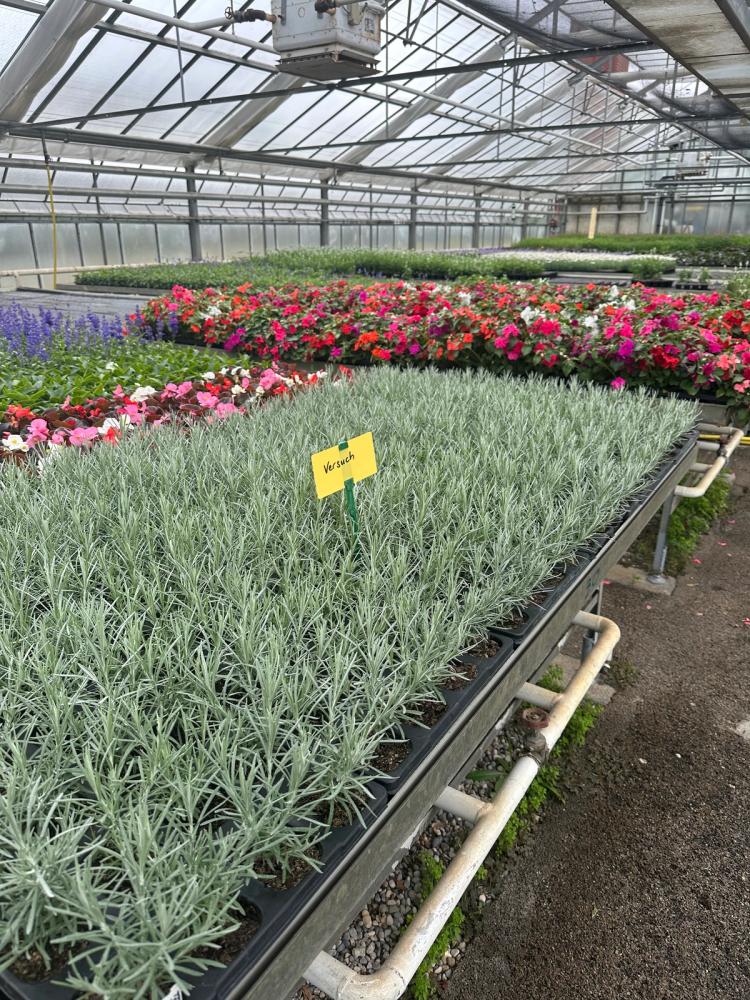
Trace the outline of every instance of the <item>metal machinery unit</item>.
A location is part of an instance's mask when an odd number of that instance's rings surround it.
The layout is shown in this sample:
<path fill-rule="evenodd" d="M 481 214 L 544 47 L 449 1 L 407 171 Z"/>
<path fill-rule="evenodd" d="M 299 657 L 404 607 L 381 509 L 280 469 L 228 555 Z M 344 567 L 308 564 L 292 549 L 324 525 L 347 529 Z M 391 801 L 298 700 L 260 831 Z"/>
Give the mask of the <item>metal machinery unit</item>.
<path fill-rule="evenodd" d="M 357 2 L 343 0 L 273 0 L 273 46 L 280 56 L 279 69 L 289 73 L 319 80 L 366 76 L 375 73 L 377 69 L 375 60 L 381 49 L 381 20 L 386 10 L 374 0 L 361 0 Z"/>

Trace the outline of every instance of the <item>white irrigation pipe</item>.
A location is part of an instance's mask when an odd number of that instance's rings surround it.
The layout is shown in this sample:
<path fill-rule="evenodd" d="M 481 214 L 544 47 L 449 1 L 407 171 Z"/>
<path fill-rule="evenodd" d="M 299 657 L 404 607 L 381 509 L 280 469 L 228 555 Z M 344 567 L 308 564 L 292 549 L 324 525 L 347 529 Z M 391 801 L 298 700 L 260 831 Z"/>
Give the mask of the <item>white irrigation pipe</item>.
<path fill-rule="evenodd" d="M 743 428 L 732 429 L 732 433 L 726 444 L 720 446 L 717 457 L 710 466 L 700 463 L 696 463 L 691 467 L 695 471 L 702 471 L 703 475 L 698 483 L 693 486 L 678 485 L 675 490 L 675 496 L 685 498 L 699 498 L 703 496 L 725 466 L 733 452 L 739 445 L 744 435 Z M 702 446 L 713 442 L 699 442 Z"/>
<path fill-rule="evenodd" d="M 423 960 L 539 771 L 546 754 L 555 744 L 611 654 L 620 637 L 620 631 L 616 623 L 604 617 L 580 611 L 573 623 L 598 633 L 599 638 L 562 694 L 553 694 L 533 684 L 524 684 L 518 694 L 519 698 L 540 703 L 551 709 L 547 727 L 536 732 L 544 747 L 519 758 L 507 776 L 493 801 L 488 803 L 452 788 L 445 789 L 434 805 L 473 823 L 473 829 L 449 866 L 382 967 L 370 976 L 361 975 L 327 953 L 319 954 L 305 973 L 306 980 L 325 992 L 334 1000 L 398 1000 L 404 993 Z"/>

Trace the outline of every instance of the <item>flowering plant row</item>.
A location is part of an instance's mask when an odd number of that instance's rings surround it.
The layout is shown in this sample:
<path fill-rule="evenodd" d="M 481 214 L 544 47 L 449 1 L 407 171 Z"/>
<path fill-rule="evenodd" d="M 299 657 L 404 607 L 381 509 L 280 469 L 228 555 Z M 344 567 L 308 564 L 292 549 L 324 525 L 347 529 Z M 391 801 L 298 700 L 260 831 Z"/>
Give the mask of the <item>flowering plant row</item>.
<path fill-rule="evenodd" d="M 257 358 L 279 360 L 434 363 L 545 372 L 600 382 L 618 388 L 637 385 L 704 398 L 712 398 L 745 411 L 750 379 L 750 301 L 738 301 L 718 292 L 676 296 L 636 284 L 622 292 L 615 286 L 567 286 L 548 283 L 497 283 L 482 281 L 461 285 L 443 285 L 432 282 L 410 283 L 403 280 L 362 285 L 339 281 L 323 286 L 289 286 L 284 289 L 255 290 L 250 284 L 234 289 L 194 291 L 175 285 L 170 294 L 147 303 L 140 322 L 175 326 L 182 337 L 231 350 L 241 350 Z"/>
<path fill-rule="evenodd" d="M 161 385 L 170 379 L 178 382 L 196 377 L 216 363 L 211 351 L 173 344 L 174 329 L 156 324 L 146 328 L 115 317 L 109 318 L 90 313 L 75 319 L 45 308 L 28 309 L 19 304 L 0 305 L 0 414 L 10 404 L 38 411 L 57 404 L 68 395 L 75 404 L 99 396 L 111 396 L 116 386 Z"/>
<path fill-rule="evenodd" d="M 167 423 L 188 424 L 197 420 L 211 421 L 246 412 L 254 404 L 274 396 L 294 394 L 326 377 L 326 372 L 301 373 L 288 366 L 275 365 L 253 368 L 225 367 L 216 372 L 205 372 L 201 378 L 166 384 L 160 389 L 144 385 L 127 394 L 119 385 L 111 397 L 99 397 L 80 404 L 72 404 L 69 398 L 60 405 L 38 412 L 16 404 L 8 406 L 0 424 L 0 461 L 22 462 L 30 457 L 48 460 L 60 449 L 68 446 L 87 448 L 99 442 L 116 443 L 127 430 L 139 426 L 157 426 Z"/>

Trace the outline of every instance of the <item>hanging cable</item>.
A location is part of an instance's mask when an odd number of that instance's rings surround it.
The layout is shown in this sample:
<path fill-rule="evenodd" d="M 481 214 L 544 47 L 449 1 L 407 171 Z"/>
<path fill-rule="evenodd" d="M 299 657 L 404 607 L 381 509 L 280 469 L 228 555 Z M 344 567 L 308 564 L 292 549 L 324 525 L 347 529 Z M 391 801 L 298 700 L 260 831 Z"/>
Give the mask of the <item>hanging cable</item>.
<path fill-rule="evenodd" d="M 47 178 L 49 205 L 52 229 L 52 251 L 53 273 L 52 285 L 53 289 L 57 289 L 58 261 L 57 230 L 57 225 L 52 176 L 50 165 L 51 161 L 44 138 L 41 139 Z"/>

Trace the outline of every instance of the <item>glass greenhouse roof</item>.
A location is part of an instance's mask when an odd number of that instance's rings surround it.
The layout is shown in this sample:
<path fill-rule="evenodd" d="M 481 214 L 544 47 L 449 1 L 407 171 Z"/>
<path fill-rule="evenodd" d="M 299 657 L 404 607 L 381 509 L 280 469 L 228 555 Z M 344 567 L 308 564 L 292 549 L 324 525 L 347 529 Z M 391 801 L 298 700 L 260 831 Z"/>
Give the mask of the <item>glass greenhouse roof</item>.
<path fill-rule="evenodd" d="M 725 145 L 714 120 L 729 107 L 695 75 L 604 0 L 391 0 L 383 21 L 383 43 L 376 76 L 319 83 L 278 70 L 269 23 L 258 21 L 217 29 L 195 29 L 200 22 L 222 17 L 227 0 L 47 0 L 0 0 L 0 212 L 28 216 L 46 211 L 45 147 L 51 158 L 56 202 L 68 215 L 188 216 L 187 172 L 195 185 L 194 202 L 203 215 L 246 220 L 271 215 L 319 218 L 322 181 L 331 185 L 330 218 L 367 219 L 372 213 L 407 218 L 414 191 L 425 218 L 448 210 L 471 215 L 477 193 L 497 212 L 516 202 L 541 208 L 572 194 L 610 190 L 618 177 L 621 190 L 641 189 L 646 170 L 656 177 L 670 145 L 680 141 L 701 149 Z"/>

